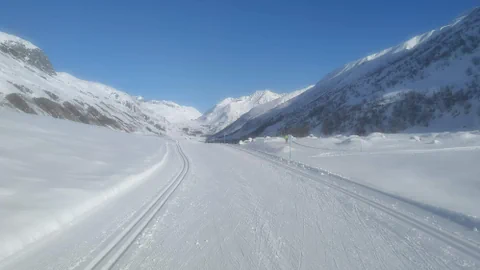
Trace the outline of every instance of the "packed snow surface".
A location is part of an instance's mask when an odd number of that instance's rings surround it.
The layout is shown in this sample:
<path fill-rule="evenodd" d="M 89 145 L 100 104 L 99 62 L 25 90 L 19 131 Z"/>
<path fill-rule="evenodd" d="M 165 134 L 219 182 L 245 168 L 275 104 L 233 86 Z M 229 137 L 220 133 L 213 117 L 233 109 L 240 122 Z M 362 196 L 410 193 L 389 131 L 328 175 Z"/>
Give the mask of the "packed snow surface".
<path fill-rule="evenodd" d="M 1 113 L 0 122 L 1 183 L 0 269 L 292 269 L 478 269 L 480 261 L 480 237 L 477 230 L 390 195 L 340 180 L 334 175 L 308 169 L 305 165 L 282 161 L 274 156 L 257 152 L 275 148 L 286 154 L 284 140 L 280 138 L 252 138 L 243 146 L 208 144 L 183 139 L 175 140 L 115 132 L 102 128 L 36 116 Z M 324 139 L 313 136 L 295 142 L 315 147 L 332 148 L 337 150 L 305 152 L 295 145 L 294 157 L 311 152 L 310 160 L 322 159 L 322 153 L 333 153 L 324 156 L 348 157 L 358 155 L 367 161 L 369 156 L 361 154 L 374 149 L 387 160 L 404 155 L 415 161 L 416 157 L 431 152 L 439 156 L 442 152 L 463 154 L 473 153 L 478 134 L 474 132 L 458 134 L 414 135 L 409 136 L 377 134 L 367 137 L 340 137 Z M 341 172 L 350 173 L 349 168 L 358 166 L 354 160 L 344 160 Z M 473 169 L 466 163 L 464 175 L 458 178 L 462 183 Z M 465 142 L 460 151 L 457 143 L 449 145 L 448 140 Z M 425 147 L 406 148 L 410 144 L 421 144 Z M 440 144 L 428 144 L 437 139 Z M 401 173 L 393 170 L 389 176 Z"/>
<path fill-rule="evenodd" d="M 0 260 L 48 234 L 57 231 L 77 218 L 114 197 L 139 184 L 161 165 L 163 158 L 166 153 L 165 140 L 160 138 L 132 135 L 113 131 L 103 128 L 48 118 L 0 111 L 0 216 Z"/>
<path fill-rule="evenodd" d="M 476 131 L 461 132 L 394 134 L 373 133 L 368 136 L 360 137 L 355 135 L 349 136 L 316 137 L 298 138 L 292 142 L 292 159 L 299 162 L 326 170 L 343 176 L 354 181 L 414 200 L 473 216 L 480 217 L 480 197 L 480 168 L 478 164 L 480 157 L 480 132 Z M 254 142 L 244 145 L 248 148 L 263 151 L 286 158 L 289 157 L 290 149 L 283 138 L 257 138 Z"/>

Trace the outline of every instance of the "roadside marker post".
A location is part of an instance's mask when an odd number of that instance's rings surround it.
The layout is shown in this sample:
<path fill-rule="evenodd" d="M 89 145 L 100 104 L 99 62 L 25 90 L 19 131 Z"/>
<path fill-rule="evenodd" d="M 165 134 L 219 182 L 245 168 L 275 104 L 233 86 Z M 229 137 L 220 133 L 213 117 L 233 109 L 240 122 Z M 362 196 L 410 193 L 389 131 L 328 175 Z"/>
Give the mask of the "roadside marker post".
<path fill-rule="evenodd" d="M 291 163 L 291 152 L 292 148 L 291 150 L 291 144 L 292 136 L 290 135 L 288 135 L 289 149 L 289 160 Z"/>

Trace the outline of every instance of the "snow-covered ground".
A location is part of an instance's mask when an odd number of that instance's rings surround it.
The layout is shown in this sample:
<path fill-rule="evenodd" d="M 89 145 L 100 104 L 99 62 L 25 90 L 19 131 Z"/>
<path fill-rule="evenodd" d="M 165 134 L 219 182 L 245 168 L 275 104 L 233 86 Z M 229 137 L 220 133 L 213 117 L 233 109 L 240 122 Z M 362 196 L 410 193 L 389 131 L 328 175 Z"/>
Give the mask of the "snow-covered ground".
<path fill-rule="evenodd" d="M 292 159 L 302 163 L 338 174 L 356 182 L 420 202 L 473 216 L 480 217 L 480 176 L 480 131 L 473 132 L 390 134 L 374 133 L 366 137 L 352 136 L 314 137 L 295 139 L 292 144 Z M 267 152 L 285 158 L 289 158 L 290 149 L 283 138 L 257 138 L 253 142 L 243 145 L 248 148 Z"/>
<path fill-rule="evenodd" d="M 289 163 L 252 150 L 272 151 L 277 148 L 282 152 L 285 144 L 279 139 L 257 140 L 244 146 L 208 144 L 179 137 L 177 141 L 164 138 L 115 132 L 104 128 L 37 116 L 3 113 L 0 117 L 0 170 L 2 174 L 0 204 L 0 269 L 289 269 L 477 269 L 480 264 L 480 235 L 475 229 L 399 198 L 338 179 L 334 176 Z M 376 149 L 377 153 L 389 151 L 399 155 L 409 150 L 403 137 L 375 134 L 368 138 L 342 137 L 324 139 L 303 139 L 296 142 L 311 146 L 336 149 L 330 156 L 352 157 Z M 463 135 L 466 149 L 475 148 L 478 133 L 473 132 L 461 134 L 441 134 L 408 138 L 413 143 L 435 142 L 417 150 L 417 155 L 431 151 L 441 153 L 440 145 L 448 145 L 447 138 L 453 137 L 451 147 L 459 148 L 457 136 Z M 294 154 L 300 156 L 300 144 Z M 361 148 L 355 143 L 362 139 Z M 469 150 L 457 150 L 465 154 Z M 353 165 L 347 161 L 345 167 Z"/>
<path fill-rule="evenodd" d="M 166 139 L 115 132 L 104 128 L 74 123 L 68 121 L 9 112 L 0 112 L 0 255 L 0 260 L 48 234 L 60 229 L 77 218 L 114 197 L 125 192 L 140 183 L 162 165 L 167 150 Z"/>

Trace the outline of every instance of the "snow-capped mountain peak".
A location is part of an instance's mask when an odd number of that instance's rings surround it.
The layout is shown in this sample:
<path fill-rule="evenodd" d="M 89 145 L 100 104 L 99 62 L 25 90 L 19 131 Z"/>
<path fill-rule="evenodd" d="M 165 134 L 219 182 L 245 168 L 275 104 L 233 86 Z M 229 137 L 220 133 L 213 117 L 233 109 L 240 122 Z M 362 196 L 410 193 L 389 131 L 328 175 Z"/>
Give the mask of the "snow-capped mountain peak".
<path fill-rule="evenodd" d="M 24 46 L 28 49 L 32 50 L 36 49 L 40 49 L 39 48 L 30 42 L 25 40 L 21 38 L 7 33 L 1 32 L 0 33 L 0 44 L 10 45 L 15 44 L 20 44 Z"/>
<path fill-rule="evenodd" d="M 182 106 L 176 103 L 171 101 L 159 100 L 150 100 L 148 101 L 142 100 L 142 106 L 147 109 L 151 114 L 161 116 L 166 118 L 169 122 L 174 123 L 182 123 L 199 118 L 202 114 L 196 109 L 192 107 L 186 106 Z"/>
<path fill-rule="evenodd" d="M 255 105 L 255 106 L 263 104 L 269 102 L 278 98 L 282 96 L 284 94 L 278 94 L 273 92 L 269 90 L 265 90 L 261 91 L 256 91 L 251 97 L 252 100 Z"/>
<path fill-rule="evenodd" d="M 30 42 L 15 36 L 6 33 L 0 32 L 0 52 L 7 54 L 14 58 L 31 66 L 49 75 L 55 75 L 55 71 L 51 63 L 48 58 L 42 50 Z"/>
<path fill-rule="evenodd" d="M 311 85 L 304 88 L 290 92 L 292 93 L 283 94 L 279 97 L 270 101 L 258 105 L 254 107 L 250 110 L 242 115 L 235 121 L 227 126 L 223 129 L 217 132 L 217 135 L 221 137 L 225 134 L 230 134 L 244 127 L 245 123 L 266 113 L 272 110 L 280 107 L 285 105 L 285 103 L 311 89 L 315 86 Z M 215 135 L 212 136 L 215 137 Z"/>
<path fill-rule="evenodd" d="M 278 94 L 268 90 L 259 90 L 250 95 L 237 98 L 227 98 L 223 100 L 216 105 L 197 120 L 204 126 L 208 126 L 208 133 L 215 133 L 224 128 L 258 105 L 264 104 L 282 96 L 282 94 Z"/>

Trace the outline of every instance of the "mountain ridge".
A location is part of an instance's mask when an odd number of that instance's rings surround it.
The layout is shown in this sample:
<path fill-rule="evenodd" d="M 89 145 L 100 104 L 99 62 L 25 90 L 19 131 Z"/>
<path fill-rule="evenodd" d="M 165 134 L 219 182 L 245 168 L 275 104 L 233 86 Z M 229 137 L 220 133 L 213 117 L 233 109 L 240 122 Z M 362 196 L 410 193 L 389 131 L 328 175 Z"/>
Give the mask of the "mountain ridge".
<path fill-rule="evenodd" d="M 434 126 L 447 128 L 479 128 L 478 119 L 480 112 L 477 98 L 480 94 L 478 89 L 480 64 L 480 8 L 475 8 L 465 15 L 456 19 L 450 24 L 414 37 L 398 45 L 348 63 L 328 74 L 306 93 L 293 99 L 283 106 L 272 110 L 258 118 L 251 119 L 240 129 L 229 135 L 230 140 L 244 139 L 249 137 L 290 133 L 299 136 L 307 136 L 310 132 L 327 135 L 341 133 L 365 134 L 372 132 L 398 132 L 409 129 L 430 129 Z M 414 107 L 413 112 L 404 107 Z M 218 139 L 212 136 L 211 140 Z"/>
<path fill-rule="evenodd" d="M 180 105 L 174 102 L 165 100 L 146 100 L 140 96 L 134 96 L 102 83 L 80 79 L 68 73 L 55 71 L 46 54 L 38 47 L 29 41 L 0 31 L 0 63 L 4 68 L 0 73 L 0 107 L 32 114 L 40 114 L 88 124 L 98 125 L 127 132 L 153 133 L 158 135 L 165 134 L 173 130 L 182 130 L 189 134 L 212 133 L 236 120 L 252 108 L 279 98 L 288 94 L 278 94 L 268 90 L 260 90 L 248 95 L 236 98 L 232 97 L 226 98 L 217 104 L 209 111 L 203 114 L 193 107 Z M 201 132 L 191 131 L 199 128 Z"/>
<path fill-rule="evenodd" d="M 255 136 L 290 134 L 304 136 L 313 133 L 321 135 L 342 134 L 367 134 L 373 132 L 401 132 L 405 130 L 439 130 L 480 128 L 480 8 L 476 7 L 449 24 L 413 37 L 399 44 L 350 62 L 330 72 L 313 86 L 292 93 L 278 94 L 269 90 L 262 90 L 237 98 L 225 98 L 203 114 L 194 108 L 163 100 L 145 100 L 100 83 L 82 80 L 64 72 L 57 72 L 45 53 L 38 47 L 28 41 L 0 31 L 0 107 L 32 114 L 41 114 L 83 123 L 103 126 L 127 132 L 140 132 L 164 135 L 174 130 L 182 130 L 189 134 L 211 134 L 209 140 L 214 141 L 225 134 L 233 141 Z"/>
<path fill-rule="evenodd" d="M 190 106 L 186 106 L 180 105 L 172 101 L 162 100 L 142 100 L 143 106 L 147 108 L 159 116 L 165 117 L 170 123 L 184 123 L 199 118 L 202 114 L 195 108 Z"/>
<path fill-rule="evenodd" d="M 278 94 L 269 90 L 260 90 L 248 95 L 237 98 L 228 97 L 222 100 L 197 119 L 198 124 L 207 128 L 206 129 L 205 133 L 215 133 L 217 132 L 236 120 L 256 106 L 263 104 L 276 99 L 285 94 Z"/>
<path fill-rule="evenodd" d="M 129 94 L 104 84 L 80 79 L 68 73 L 55 71 L 47 56 L 40 48 L 26 40 L 0 31 L 0 107 L 9 110 L 19 111 L 24 113 L 45 115 L 82 123 L 102 126 L 126 132 L 152 133 L 158 135 L 164 135 L 177 128 L 163 116 L 155 112 L 158 106 L 149 107 L 144 104 L 148 104 Z M 190 113 L 199 112 L 192 108 L 187 107 Z M 184 109 L 179 104 L 172 109 Z M 182 114 L 183 110 L 177 113 Z"/>
<path fill-rule="evenodd" d="M 242 115 L 236 120 L 227 126 L 216 134 L 212 135 L 213 137 L 218 136 L 223 136 L 223 134 L 228 134 L 238 130 L 247 122 L 250 120 L 260 116 L 264 114 L 273 109 L 277 108 L 283 104 L 296 97 L 300 95 L 314 87 L 314 85 L 311 85 L 304 88 L 285 94 L 283 94 L 278 98 L 265 103 L 254 107 L 250 110 Z"/>

